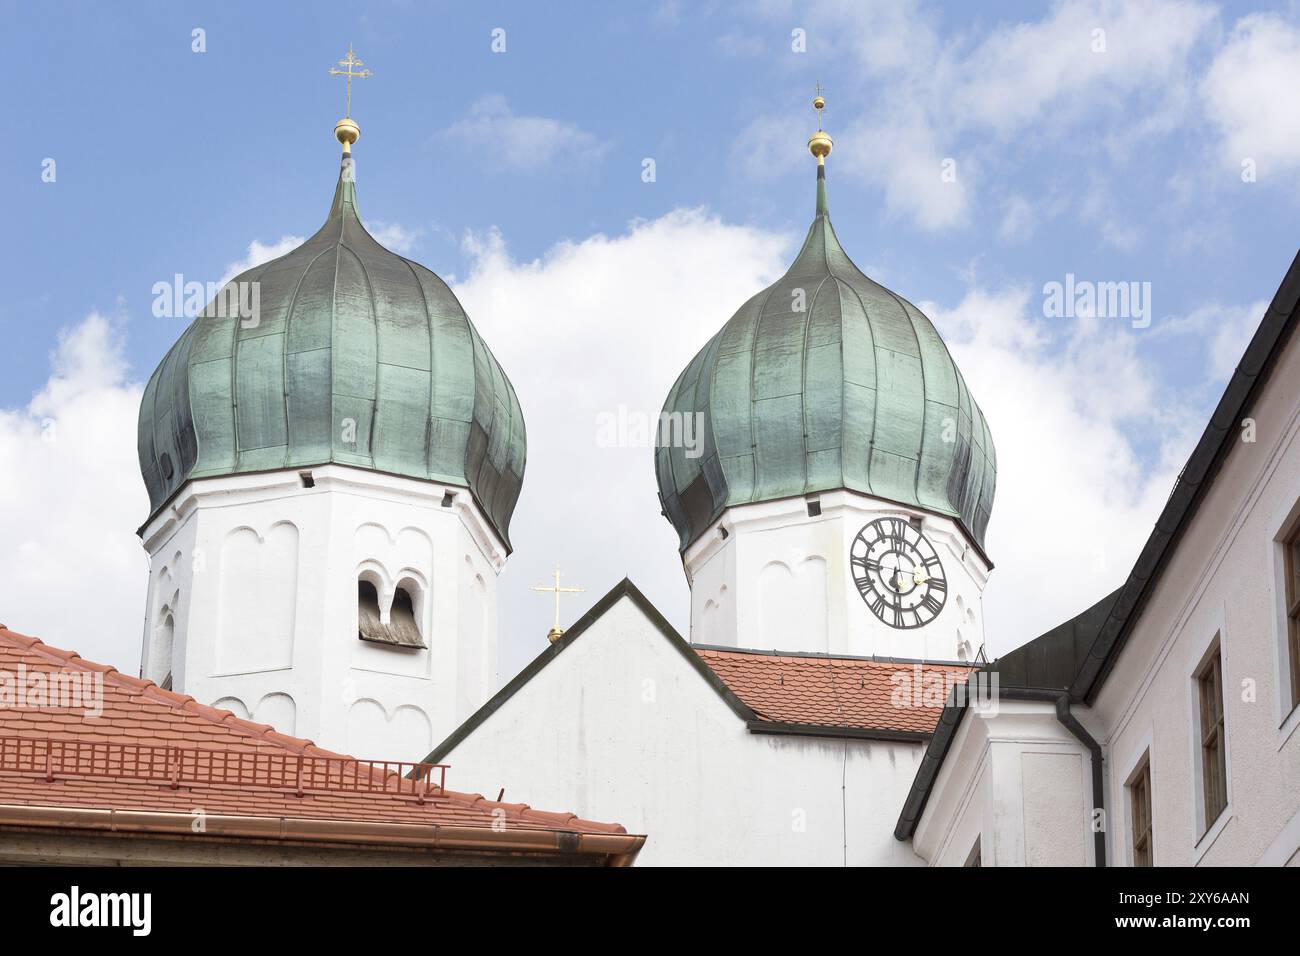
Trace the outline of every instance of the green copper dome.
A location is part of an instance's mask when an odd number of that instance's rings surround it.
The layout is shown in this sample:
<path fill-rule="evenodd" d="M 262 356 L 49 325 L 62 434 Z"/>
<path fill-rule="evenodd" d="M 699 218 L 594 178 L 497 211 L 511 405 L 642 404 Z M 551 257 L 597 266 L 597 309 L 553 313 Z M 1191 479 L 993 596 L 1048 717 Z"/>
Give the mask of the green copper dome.
<path fill-rule="evenodd" d="M 345 155 L 329 218 L 315 235 L 286 255 L 245 272 L 232 282 L 258 284 L 260 308 L 255 322 L 211 306 L 187 328 L 152 375 L 142 398 L 138 429 L 138 453 L 153 515 L 190 479 L 335 463 L 466 487 L 509 548 L 508 527 L 521 488 L 526 452 L 524 421 L 513 387 L 447 285 L 433 272 L 385 249 L 366 231 L 358 217 L 350 156 Z"/>
<path fill-rule="evenodd" d="M 860 273 L 838 242 L 827 211 L 823 165 L 818 167 L 818 209 L 802 249 L 782 279 L 751 298 L 693 359 L 668 393 L 655 468 L 664 512 L 679 534 L 681 549 L 689 547 L 728 507 L 842 488 L 955 518 L 981 548 L 993 501 L 996 472 L 993 443 L 986 422 L 934 326 L 915 306 Z M 666 428 L 697 412 L 703 424 L 702 454 L 690 458 L 683 442 L 665 440 Z"/>

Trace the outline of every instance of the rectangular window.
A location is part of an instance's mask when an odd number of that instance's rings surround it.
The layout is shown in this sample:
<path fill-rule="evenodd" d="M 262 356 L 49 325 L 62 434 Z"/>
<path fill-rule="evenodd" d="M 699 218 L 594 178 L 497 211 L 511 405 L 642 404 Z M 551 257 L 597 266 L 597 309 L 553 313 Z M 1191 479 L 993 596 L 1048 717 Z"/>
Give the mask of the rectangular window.
<path fill-rule="evenodd" d="M 1227 806 L 1226 742 L 1223 695 L 1222 656 L 1218 647 L 1195 674 L 1199 707 L 1199 730 L 1204 809 L 1203 826 L 1207 831 Z"/>
<path fill-rule="evenodd" d="M 1283 543 L 1285 584 L 1283 597 L 1287 628 L 1287 655 L 1289 663 L 1290 701 L 1292 710 L 1300 703 L 1300 523 Z"/>
<path fill-rule="evenodd" d="M 1145 756 L 1140 766 L 1131 779 L 1129 785 L 1131 810 L 1132 852 L 1133 866 L 1138 867 L 1149 867 L 1153 866 L 1151 803 L 1151 780 L 1149 756 Z"/>

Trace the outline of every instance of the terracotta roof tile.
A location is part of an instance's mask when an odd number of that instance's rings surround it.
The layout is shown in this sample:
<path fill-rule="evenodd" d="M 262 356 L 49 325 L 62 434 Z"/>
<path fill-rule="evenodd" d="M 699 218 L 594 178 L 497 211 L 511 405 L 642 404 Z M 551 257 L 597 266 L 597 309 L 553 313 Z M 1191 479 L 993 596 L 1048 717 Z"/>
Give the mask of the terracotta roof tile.
<path fill-rule="evenodd" d="M 696 652 L 727 686 L 765 722 L 802 724 L 841 728 L 933 733 L 950 684 L 963 682 L 973 668 L 961 665 L 885 661 L 822 655 L 797 656 L 783 653 L 743 650 L 726 650 L 698 647 Z"/>
<path fill-rule="evenodd" d="M 616 834 L 627 833 L 623 826 L 579 819 L 573 814 L 536 811 L 523 804 L 494 803 L 477 794 L 432 790 L 420 803 L 407 780 L 403 791 L 335 789 L 305 787 L 301 796 L 291 788 L 276 785 L 268 768 L 296 765 L 299 755 L 329 762 L 330 767 L 350 766 L 349 780 L 368 774 L 375 785 L 394 779 L 363 764 L 344 764 L 354 758 L 324 750 L 308 740 L 292 737 L 173 692 L 0 626 L 0 670 L 14 679 L 22 665 L 29 672 L 73 671 L 102 676 L 102 714 L 90 717 L 84 707 L 19 707 L 0 704 L 0 749 L 6 760 L 0 762 L 0 804 L 192 813 L 197 808 L 216 814 L 479 827 L 504 826 L 523 829 Z M 93 775 L 60 771 L 50 783 L 43 774 L 22 769 L 13 754 L 16 746 L 47 748 L 51 741 L 67 741 L 74 745 L 67 753 L 89 753 L 88 744 L 116 745 L 137 756 L 154 746 L 179 748 L 186 760 L 232 767 L 242 758 L 254 769 L 251 784 L 233 776 L 184 780 L 174 789 L 168 783 L 99 765 Z M 60 766 L 73 767 L 72 756 Z"/>

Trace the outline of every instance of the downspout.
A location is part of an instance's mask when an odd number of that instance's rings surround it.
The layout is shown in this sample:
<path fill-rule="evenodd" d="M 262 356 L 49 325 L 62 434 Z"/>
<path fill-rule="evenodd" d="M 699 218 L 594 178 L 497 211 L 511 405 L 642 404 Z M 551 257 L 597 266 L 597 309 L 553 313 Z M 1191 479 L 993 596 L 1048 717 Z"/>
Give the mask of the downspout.
<path fill-rule="evenodd" d="M 1056 696 L 1056 716 L 1059 722 L 1088 749 L 1091 755 L 1093 808 L 1094 818 L 1089 824 L 1094 827 L 1094 845 L 1095 867 L 1106 867 L 1106 856 L 1104 787 L 1101 746 L 1083 726 L 1071 712 L 1070 700 L 1067 691 Z M 1097 829 L 1097 821 L 1095 817 L 1099 811 L 1103 825 L 1101 829 Z"/>
<path fill-rule="evenodd" d="M 1092 781 L 1091 785 L 1094 813 L 1101 811 L 1101 820 L 1105 820 L 1103 761 L 1101 746 L 1073 715 L 1068 691 L 1057 691 L 1042 689 L 1016 688 L 1002 688 L 1000 696 L 1009 699 L 1055 701 L 1055 717 L 1068 731 L 1088 749 L 1091 757 Z M 1106 867 L 1105 826 L 1100 830 L 1094 830 L 1094 866 Z M 1094 821 L 1089 821 L 1090 825 L 1095 827 Z"/>

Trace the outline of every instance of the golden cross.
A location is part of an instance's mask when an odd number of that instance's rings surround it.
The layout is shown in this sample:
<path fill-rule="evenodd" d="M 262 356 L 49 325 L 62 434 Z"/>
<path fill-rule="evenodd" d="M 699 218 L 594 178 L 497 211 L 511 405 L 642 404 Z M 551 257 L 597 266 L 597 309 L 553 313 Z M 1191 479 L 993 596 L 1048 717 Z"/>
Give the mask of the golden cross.
<path fill-rule="evenodd" d="M 824 102 L 823 89 L 819 81 L 815 86 L 814 108 L 818 117 L 819 131 L 822 131 L 822 111 L 824 108 Z"/>
<path fill-rule="evenodd" d="M 565 593 L 576 593 L 583 592 L 586 588 L 578 587 L 561 587 L 560 583 L 561 577 L 561 572 L 558 565 L 554 573 L 555 582 L 554 586 L 533 586 L 531 590 L 543 593 L 555 593 L 555 615 L 554 632 L 563 633 L 560 624 L 560 594 Z"/>
<path fill-rule="evenodd" d="M 346 67 L 346 71 L 331 67 L 329 75 L 346 76 L 346 102 L 345 117 L 350 118 L 350 107 L 351 83 L 353 78 L 367 78 L 374 75 L 369 69 L 363 69 L 354 72 L 353 67 L 364 67 L 363 61 L 356 57 L 350 44 L 346 59 L 338 61 L 340 66 Z"/>

